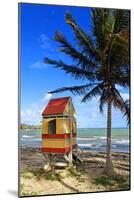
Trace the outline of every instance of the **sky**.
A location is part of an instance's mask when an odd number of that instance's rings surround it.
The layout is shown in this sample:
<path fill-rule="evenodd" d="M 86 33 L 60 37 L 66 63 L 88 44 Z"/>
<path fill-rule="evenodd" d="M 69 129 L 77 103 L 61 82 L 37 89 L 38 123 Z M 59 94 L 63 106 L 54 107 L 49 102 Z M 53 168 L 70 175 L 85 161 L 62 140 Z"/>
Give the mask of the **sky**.
<path fill-rule="evenodd" d="M 55 32 L 58 31 L 62 32 L 65 37 L 75 46 L 72 29 L 65 23 L 65 12 L 70 11 L 76 20 L 86 31 L 90 33 L 92 25 L 91 22 L 91 10 L 88 8 L 84 8 L 65 6 L 55 6 L 32 4 L 28 4 L 20 3 L 20 13 L 19 17 L 20 21 L 20 66 L 20 95 L 21 123 L 24 123 L 37 125 L 41 123 L 41 114 L 50 99 L 59 97 L 68 96 L 72 96 L 74 106 L 76 110 L 77 118 L 77 126 L 80 128 L 101 128 L 106 127 L 106 118 L 107 114 L 105 105 L 104 113 L 102 115 L 99 111 L 98 97 L 93 99 L 89 102 L 85 104 L 81 102 L 82 96 L 75 96 L 68 92 L 60 93 L 51 95 L 47 92 L 66 86 L 80 85 L 84 83 L 79 80 L 74 80 L 74 78 L 69 75 L 66 75 L 62 70 L 54 68 L 50 65 L 42 63 L 45 56 L 55 60 L 63 60 L 67 63 L 71 62 L 70 58 L 58 51 L 59 45 L 54 39 Z M 113 108 L 112 113 L 112 127 L 126 127 L 127 124 L 125 119 L 119 111 Z M 119 91 L 124 99 L 128 99 L 129 97 L 128 91 L 118 86 Z"/>

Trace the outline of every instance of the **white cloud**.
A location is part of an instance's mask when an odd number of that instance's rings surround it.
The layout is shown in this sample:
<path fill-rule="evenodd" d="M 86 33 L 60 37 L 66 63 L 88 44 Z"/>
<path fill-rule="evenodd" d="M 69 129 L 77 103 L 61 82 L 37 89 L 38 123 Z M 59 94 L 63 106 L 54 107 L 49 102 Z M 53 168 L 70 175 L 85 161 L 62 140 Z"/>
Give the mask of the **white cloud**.
<path fill-rule="evenodd" d="M 121 85 L 116 85 L 116 89 L 119 90 L 123 90 L 123 87 L 119 86 Z"/>
<path fill-rule="evenodd" d="M 50 100 L 52 98 L 52 94 L 47 93 L 46 95 L 45 93 L 44 100 Z"/>
<path fill-rule="evenodd" d="M 48 102 L 50 99 L 51 97 L 52 99 L 52 94 L 45 93 L 44 97 L 40 100 L 29 105 L 29 106 L 27 109 L 23 109 L 21 112 L 21 123 L 34 124 L 39 124 L 41 122 L 42 116 L 43 115 L 41 115 Z"/>
<path fill-rule="evenodd" d="M 92 118 L 96 118 L 97 117 L 97 113 L 93 112 L 91 115 Z"/>
<path fill-rule="evenodd" d="M 129 93 L 124 93 L 122 92 L 120 93 L 123 99 L 125 100 L 129 99 Z"/>
<path fill-rule="evenodd" d="M 43 69 L 47 68 L 47 65 L 42 62 L 44 61 L 40 62 L 42 61 L 37 61 L 33 63 L 30 65 L 30 68 L 37 69 Z"/>
<path fill-rule="evenodd" d="M 129 89 L 125 89 L 124 91 L 124 88 L 118 85 L 116 85 L 116 89 L 119 90 L 120 93 L 123 99 L 125 100 L 129 99 Z"/>
<path fill-rule="evenodd" d="M 23 110 L 21 113 L 21 123 L 34 124 L 39 124 L 41 120 L 41 110 L 34 110 L 31 108 L 32 109 Z"/>
<path fill-rule="evenodd" d="M 39 38 L 40 47 L 44 49 L 49 49 L 51 46 L 50 39 L 46 36 L 48 35 L 42 34 L 41 34 Z"/>

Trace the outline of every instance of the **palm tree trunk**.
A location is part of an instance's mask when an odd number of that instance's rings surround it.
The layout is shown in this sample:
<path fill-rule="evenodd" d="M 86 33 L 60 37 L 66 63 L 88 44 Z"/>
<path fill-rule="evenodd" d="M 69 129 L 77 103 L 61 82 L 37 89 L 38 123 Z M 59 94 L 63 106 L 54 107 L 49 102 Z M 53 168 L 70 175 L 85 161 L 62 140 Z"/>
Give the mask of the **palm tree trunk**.
<path fill-rule="evenodd" d="M 106 165 L 104 169 L 104 172 L 103 173 L 107 175 L 112 175 L 114 174 L 113 163 L 112 165 L 111 150 L 111 125 L 112 115 L 111 110 L 112 112 L 112 106 L 111 102 L 108 102 L 107 115 L 107 139 L 106 152 L 107 150 L 106 155 Z"/>

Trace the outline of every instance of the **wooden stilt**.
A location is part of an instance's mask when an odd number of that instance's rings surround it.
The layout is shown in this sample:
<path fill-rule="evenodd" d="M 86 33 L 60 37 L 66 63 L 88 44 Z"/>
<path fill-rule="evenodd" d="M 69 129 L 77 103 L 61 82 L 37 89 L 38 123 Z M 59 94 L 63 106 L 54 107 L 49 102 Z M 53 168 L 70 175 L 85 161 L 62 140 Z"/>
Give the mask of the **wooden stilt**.
<path fill-rule="evenodd" d="M 70 101 L 69 104 L 70 102 L 69 109 L 69 120 L 70 134 L 70 151 L 68 155 L 69 159 L 70 163 L 69 161 L 70 165 L 72 165 L 72 100 L 70 97 Z"/>

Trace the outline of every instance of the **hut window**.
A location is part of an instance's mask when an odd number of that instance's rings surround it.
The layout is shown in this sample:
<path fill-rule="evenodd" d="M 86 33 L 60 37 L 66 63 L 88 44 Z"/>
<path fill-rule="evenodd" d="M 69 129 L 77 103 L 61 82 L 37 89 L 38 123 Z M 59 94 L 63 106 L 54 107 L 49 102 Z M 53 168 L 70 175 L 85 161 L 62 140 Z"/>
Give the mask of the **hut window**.
<path fill-rule="evenodd" d="M 56 119 L 52 120 L 51 119 L 48 123 L 48 134 L 56 134 Z"/>

